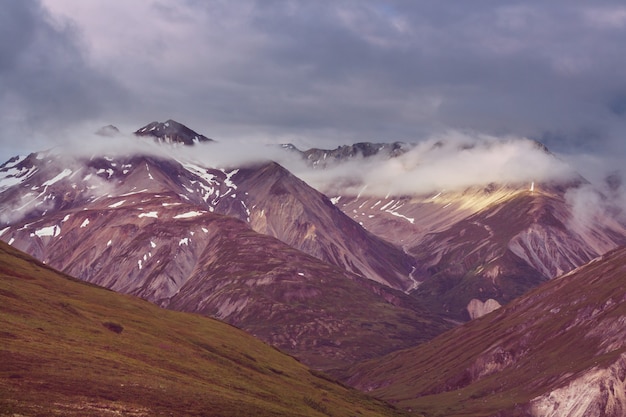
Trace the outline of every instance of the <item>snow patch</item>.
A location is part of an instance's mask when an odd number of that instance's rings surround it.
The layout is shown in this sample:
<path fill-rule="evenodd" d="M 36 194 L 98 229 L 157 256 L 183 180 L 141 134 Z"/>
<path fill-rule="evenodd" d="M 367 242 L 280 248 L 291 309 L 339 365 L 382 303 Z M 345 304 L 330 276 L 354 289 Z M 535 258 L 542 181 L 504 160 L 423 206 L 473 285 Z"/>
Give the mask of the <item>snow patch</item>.
<path fill-rule="evenodd" d="M 399 213 L 389 210 L 384 210 L 388 213 L 394 216 L 405 219 L 406 220 L 412 224 L 414 224 L 416 219 L 408 217 Z"/>
<path fill-rule="evenodd" d="M 60 227 L 56 225 L 52 226 L 49 226 L 35 231 L 33 234 L 39 237 L 49 236 L 51 237 L 55 237 L 59 235 L 61 231 Z"/>
<path fill-rule="evenodd" d="M 191 218 L 199 216 L 207 212 L 203 211 L 192 211 L 190 212 L 189 212 L 177 215 L 172 218 L 174 219 L 178 219 Z"/>
<path fill-rule="evenodd" d="M 120 197 L 124 197 L 139 193 L 146 192 L 149 190 L 147 189 L 143 189 L 139 191 L 133 191 L 120 195 Z"/>
<path fill-rule="evenodd" d="M 179 242 L 179 246 L 186 245 L 190 244 L 189 243 L 189 239 L 187 238 L 181 238 Z"/>
<path fill-rule="evenodd" d="M 44 187 L 52 185 L 66 177 L 72 174 L 73 171 L 69 169 L 64 169 L 64 170 L 53 178 L 47 181 L 42 184 Z"/>
<path fill-rule="evenodd" d="M 227 172 L 223 170 L 221 171 L 224 172 L 226 174 L 226 178 L 224 182 L 227 186 L 233 189 L 237 189 L 237 185 L 236 184 L 232 182 L 231 178 L 240 171 L 238 170 L 240 169 L 234 169 L 233 171 Z"/>
<path fill-rule="evenodd" d="M 80 228 L 83 228 L 87 226 L 90 222 L 88 218 L 86 218 L 82 223 L 80 226 Z"/>
<path fill-rule="evenodd" d="M 158 212 L 154 211 L 150 211 L 152 212 L 142 213 L 137 216 L 140 218 L 147 217 L 154 218 L 158 218 Z"/>
<path fill-rule="evenodd" d="M 498 301 L 493 299 L 489 299 L 484 302 L 478 299 L 472 299 L 468 304 L 466 308 L 468 312 L 471 319 L 481 317 L 495 310 L 500 309 L 501 305 Z"/>
<path fill-rule="evenodd" d="M 122 206 L 125 202 L 127 200 L 122 200 L 108 206 L 110 208 L 116 208 Z"/>

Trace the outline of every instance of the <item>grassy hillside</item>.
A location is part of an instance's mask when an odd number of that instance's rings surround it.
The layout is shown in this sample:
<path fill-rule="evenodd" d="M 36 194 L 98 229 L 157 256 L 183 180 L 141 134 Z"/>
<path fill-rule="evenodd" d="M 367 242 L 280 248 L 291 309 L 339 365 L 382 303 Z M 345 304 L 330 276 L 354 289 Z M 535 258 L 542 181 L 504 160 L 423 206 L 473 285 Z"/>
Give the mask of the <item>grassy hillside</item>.
<path fill-rule="evenodd" d="M 201 316 L 164 310 L 137 298 L 122 295 L 72 279 L 53 270 L 0 241 L 0 416 L 108 416 L 112 415 L 147 416 L 395 416 L 399 413 L 385 405 L 310 371 L 300 363 L 233 327 Z"/>
<path fill-rule="evenodd" d="M 623 401 L 623 390 L 609 380 L 605 387 L 592 386 L 593 374 L 611 375 L 610 368 L 618 369 L 616 380 L 623 381 L 626 374 L 619 362 L 626 356 L 626 286 L 626 248 L 621 248 L 567 275 L 552 280 L 497 311 L 447 332 L 420 346 L 356 365 L 343 376 L 354 386 L 405 409 L 417 410 L 427 416 L 448 417 L 522 416 L 535 415 L 528 411 L 538 398 L 554 396 L 556 406 L 560 402 L 563 408 L 578 401 L 582 404 L 577 414 L 562 413 L 557 415 L 623 415 L 621 411 L 612 414 L 606 411 Z M 576 386 L 585 387 L 578 391 L 567 389 Z"/>

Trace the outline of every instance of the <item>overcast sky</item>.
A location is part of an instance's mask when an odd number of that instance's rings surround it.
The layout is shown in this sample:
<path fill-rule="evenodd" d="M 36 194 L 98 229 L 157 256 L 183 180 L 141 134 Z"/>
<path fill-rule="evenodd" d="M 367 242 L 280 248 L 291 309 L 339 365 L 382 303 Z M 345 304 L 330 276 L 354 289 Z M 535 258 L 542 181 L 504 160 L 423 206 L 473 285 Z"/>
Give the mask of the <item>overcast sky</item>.
<path fill-rule="evenodd" d="M 92 131 L 109 122 L 129 132 L 151 121 L 172 118 L 212 138 L 224 141 L 256 140 L 268 143 L 293 142 L 302 147 L 325 146 L 362 141 L 420 141 L 436 132 L 454 129 L 497 135 L 515 135 L 539 139 L 557 153 L 596 154 L 618 162 L 626 155 L 626 6 L 623 1 L 541 0 L 512 1 L 274 0 L 6 0 L 0 10 L 0 159 L 62 142 L 62 136 Z"/>

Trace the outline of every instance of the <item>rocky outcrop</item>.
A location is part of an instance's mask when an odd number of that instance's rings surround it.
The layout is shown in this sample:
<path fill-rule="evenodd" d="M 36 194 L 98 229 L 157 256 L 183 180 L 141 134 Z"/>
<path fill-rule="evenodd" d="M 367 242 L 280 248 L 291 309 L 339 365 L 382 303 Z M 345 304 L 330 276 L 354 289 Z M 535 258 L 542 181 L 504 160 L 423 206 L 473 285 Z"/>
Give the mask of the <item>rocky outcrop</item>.
<path fill-rule="evenodd" d="M 192 130 L 186 126 L 171 119 L 164 122 L 152 122 L 136 131 L 134 135 L 154 138 L 154 140 L 159 142 L 189 145 L 193 145 L 202 142 L 212 142 L 213 140 Z"/>
<path fill-rule="evenodd" d="M 587 416 L 620 417 L 626 415 L 626 352 L 620 356 L 616 362 L 606 368 L 595 367 L 578 376 L 564 386 L 533 399 L 528 409 L 530 414 L 534 417 L 576 417 Z"/>
<path fill-rule="evenodd" d="M 500 303 L 493 299 L 489 299 L 484 302 L 478 299 L 471 299 L 468 305 L 467 310 L 471 320 L 473 319 L 481 317 L 491 312 L 496 310 L 501 307 Z"/>

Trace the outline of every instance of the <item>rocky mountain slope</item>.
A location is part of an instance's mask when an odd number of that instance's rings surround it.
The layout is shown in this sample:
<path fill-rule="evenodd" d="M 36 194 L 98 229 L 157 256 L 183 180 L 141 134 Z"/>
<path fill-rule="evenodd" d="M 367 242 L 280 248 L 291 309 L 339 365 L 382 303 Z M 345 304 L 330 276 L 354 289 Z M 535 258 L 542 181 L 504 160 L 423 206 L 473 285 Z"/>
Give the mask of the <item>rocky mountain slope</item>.
<path fill-rule="evenodd" d="M 415 260 L 396 246 L 368 232 L 331 203 L 327 197 L 312 188 L 276 163 L 267 163 L 256 167 L 241 169 L 233 177 L 239 188 L 246 196 L 246 205 L 250 210 L 244 215 L 236 204 L 234 208 L 218 207 L 217 211 L 229 215 L 238 216 L 249 223 L 254 230 L 267 235 L 273 236 L 294 247 L 325 261 L 393 288 L 403 290 L 409 289 L 413 284 L 410 273 L 416 267 Z"/>
<path fill-rule="evenodd" d="M 406 194 L 377 197 L 367 193 L 335 195 L 330 199 L 275 162 L 260 162 L 237 166 L 210 166 L 174 151 L 192 143 L 194 151 L 215 146 L 190 129 L 171 120 L 164 123 L 154 122 L 138 130 L 135 135 L 152 137 L 162 146 L 139 140 L 141 151 L 134 145 L 132 153 L 113 151 L 87 156 L 42 152 L 12 159 L 0 167 L 0 238 L 49 264 L 88 281 L 143 297 L 165 307 L 211 315 L 242 328 L 324 370 L 426 341 L 451 326 L 442 320 L 464 321 L 487 313 L 546 281 L 626 242 L 626 228 L 609 215 L 577 216 L 569 195 L 585 182 L 579 177 L 565 181 L 491 184 L 427 194 Z M 292 156 L 306 159 L 311 169 L 331 169 L 347 161 L 397 160 L 407 164 L 414 145 L 362 143 L 327 151 L 316 149 L 302 152 L 290 147 Z M 532 143 L 529 148 L 543 158 L 551 158 L 546 149 Z M 447 149 L 438 142 L 431 149 Z"/>
<path fill-rule="evenodd" d="M 311 190 L 276 164 L 238 170 L 209 169 L 193 163 L 154 156 L 73 158 L 41 153 L 15 160 L 3 166 L 5 190 L 0 195 L 4 204 L 1 214 L 7 225 L 0 230 L 0 238 L 56 268 L 84 280 L 121 292 L 137 295 L 166 307 L 205 314 L 234 324 L 320 368 L 328 368 L 375 356 L 429 339 L 449 327 L 403 293 L 351 273 L 306 254 L 270 236 L 255 232 L 251 227 L 264 211 L 273 231 L 302 230 L 321 242 L 320 231 L 330 230 L 330 240 L 343 250 L 371 244 L 373 249 L 382 251 L 376 257 L 371 248 L 357 249 L 350 256 L 370 254 L 373 260 L 389 256 L 391 245 L 374 245 L 379 241 L 358 227 L 318 193 Z M 278 189 L 286 189 L 279 201 L 262 201 Z M 302 213 L 305 203 L 311 201 L 315 212 Z M 284 212 L 290 207 L 297 211 L 291 217 Z M 276 208 L 287 202 L 291 205 L 279 212 Z M 281 216 L 286 224 L 280 229 L 277 222 Z M 15 220 L 10 217 L 18 212 L 21 216 Z M 311 196 L 297 194 L 303 190 Z M 330 225 L 322 224 L 328 217 Z M 321 217 L 307 217 L 313 213 Z"/>
<path fill-rule="evenodd" d="M 284 148 L 297 153 L 311 165 L 318 167 L 322 167 L 349 159 L 354 158 L 368 158 L 374 156 L 394 157 L 403 154 L 413 146 L 403 142 L 384 143 L 360 142 L 350 145 L 343 145 L 331 150 L 330 149 L 312 148 L 303 151 L 291 144 L 282 145 Z"/>
<path fill-rule="evenodd" d="M 136 298 L 114 293 L 63 275 L 0 241 L 0 416 L 54 415 L 73 416 L 172 416 L 323 416 L 394 416 L 399 414 L 384 404 L 338 384 L 232 326 L 197 315 L 168 311 Z"/>
<path fill-rule="evenodd" d="M 363 184 L 358 194 L 344 193 L 330 197 L 336 206 L 372 233 L 401 247 L 417 260 L 415 268 L 410 275 L 414 282 L 409 292 L 436 312 L 458 320 L 467 320 L 508 302 L 539 284 L 573 269 L 606 252 L 626 243 L 626 226 L 602 208 L 602 198 L 581 176 L 573 175 L 568 179 L 521 183 L 494 183 L 432 193 L 377 196 L 367 193 L 367 184 Z M 365 158 L 400 158 L 399 165 L 408 164 L 412 160 L 405 155 L 412 149 L 407 144 L 400 153 L 376 152 L 357 154 Z M 333 154 L 331 150 L 333 167 L 344 163 L 354 163 L 354 154 L 350 152 Z M 529 148 L 541 157 L 560 163 L 545 147 L 535 144 Z M 580 200 L 591 201 L 598 198 L 598 207 L 580 209 Z M 427 148 L 419 157 L 427 161 L 435 151 Z M 374 143 L 364 149 L 379 149 Z M 319 158 L 320 149 L 311 154 Z M 443 145 L 435 143 L 434 150 Z M 588 192 L 587 196 L 576 195 Z"/>
<path fill-rule="evenodd" d="M 409 274 L 415 266 L 414 259 L 395 246 L 368 232 L 331 204 L 327 198 L 277 164 L 269 162 L 244 169 L 237 167 L 222 169 L 204 166 L 202 162 L 193 162 L 188 159 L 178 161 L 169 157 L 149 158 L 140 174 L 136 174 L 139 162 L 134 163 L 132 157 L 117 158 L 110 156 L 87 158 L 60 157 L 40 153 L 5 163 L 0 169 L 0 199 L 4 204 L 0 211 L 0 224 L 10 225 L 16 210 L 26 216 L 37 216 L 46 211 L 43 207 L 51 206 L 56 210 L 67 205 L 61 201 L 81 199 L 86 193 L 95 198 L 111 189 L 119 195 L 136 190 L 170 191 L 203 210 L 232 216 L 249 223 L 257 231 L 277 238 L 294 247 L 325 261 L 396 289 L 407 290 L 414 283 Z M 183 137 L 189 129 L 169 120 L 166 127 L 150 128 L 155 122 L 141 129 L 163 142 L 170 136 Z M 161 172 L 157 176 L 148 172 L 157 159 Z M 84 186 L 77 185 L 76 178 L 80 169 L 85 172 L 78 183 L 86 180 L 91 184 Z M 48 180 L 55 183 L 54 188 L 45 185 Z M 64 190 L 63 185 L 76 188 Z M 65 178 L 71 174 L 74 181 Z M 85 165 L 92 171 L 84 171 Z M 54 201 L 62 193 L 63 197 Z"/>
<path fill-rule="evenodd" d="M 605 416 L 622 416 L 626 411 L 626 326 L 626 291 L 624 285 L 626 274 L 626 249 L 620 248 L 569 273 L 548 282 L 499 310 L 450 331 L 416 348 L 394 353 L 385 358 L 364 363 L 350 369 L 347 380 L 352 385 L 395 404 L 431 416 L 536 416 L 546 417 Z"/>
<path fill-rule="evenodd" d="M 473 314 L 468 307 L 471 300 L 476 299 L 483 302 L 493 299 L 503 304 L 526 292 L 540 283 L 565 273 L 618 246 L 625 243 L 626 230 L 622 224 L 607 216 L 579 221 L 564 197 L 564 193 L 557 188 L 548 186 L 535 186 L 535 190 L 521 190 L 514 193 L 508 198 L 471 215 L 440 232 L 429 234 L 418 244 L 407 250 L 420 260 L 427 277 L 413 294 L 420 299 L 425 300 L 458 318 Z"/>

